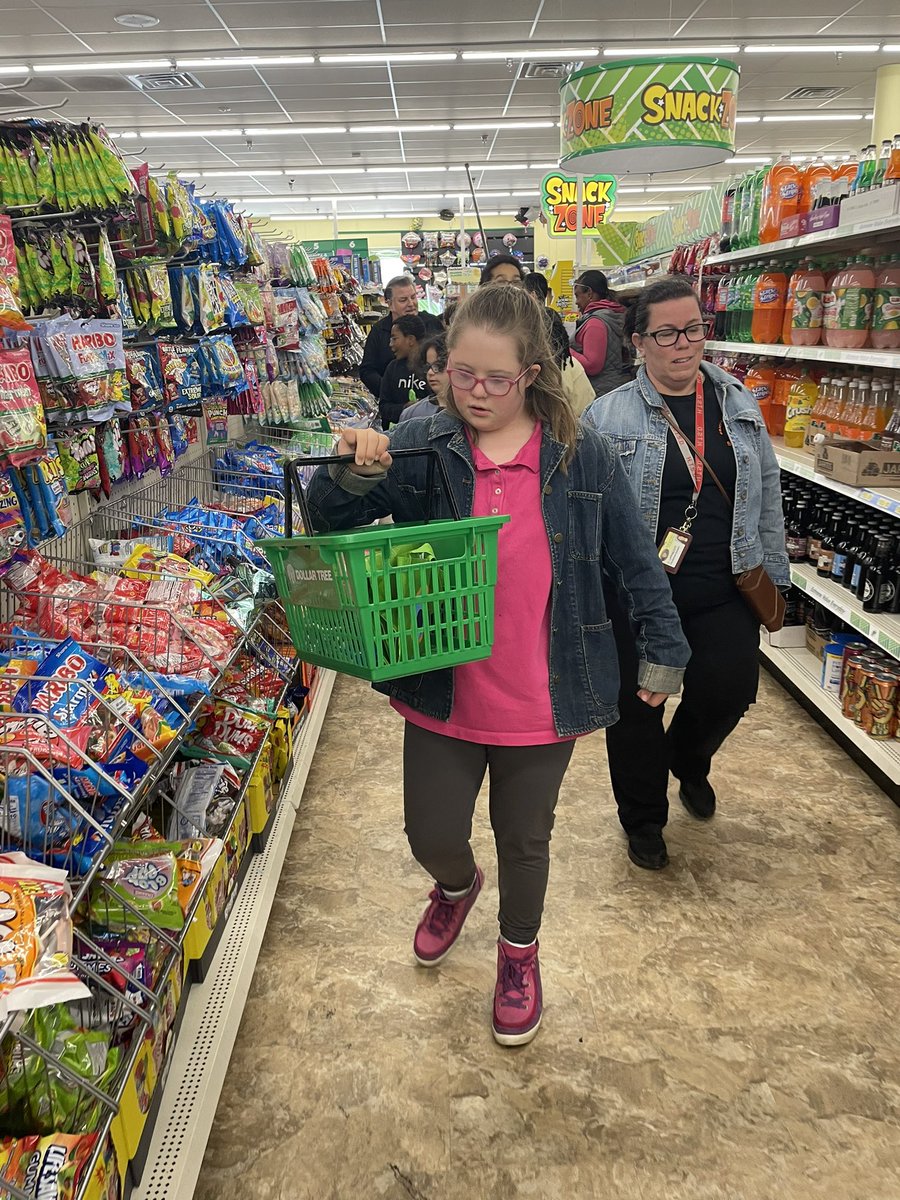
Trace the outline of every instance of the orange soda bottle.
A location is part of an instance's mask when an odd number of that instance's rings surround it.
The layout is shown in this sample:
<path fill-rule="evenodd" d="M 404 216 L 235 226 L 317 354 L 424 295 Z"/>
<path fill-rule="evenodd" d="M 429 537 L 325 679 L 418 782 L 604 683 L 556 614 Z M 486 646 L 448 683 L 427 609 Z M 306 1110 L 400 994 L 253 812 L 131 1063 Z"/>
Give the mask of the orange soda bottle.
<path fill-rule="evenodd" d="M 782 331 L 788 285 L 786 275 L 775 259 L 758 276 L 755 282 L 753 296 L 753 310 L 751 324 L 751 341 L 757 344 L 773 344 L 779 341 Z"/>
<path fill-rule="evenodd" d="M 797 213 L 800 204 L 801 180 L 799 169 L 790 160 L 790 155 L 782 155 L 778 162 L 768 172 L 764 183 L 760 215 L 759 239 L 762 244 L 778 240 L 781 236 L 781 226 L 783 221 Z"/>
<path fill-rule="evenodd" d="M 751 393 L 757 402 L 769 433 L 773 436 L 778 436 L 773 432 L 772 423 L 772 405 L 776 375 L 775 370 L 770 360 L 762 359 L 750 366 L 744 378 L 744 385 Z"/>

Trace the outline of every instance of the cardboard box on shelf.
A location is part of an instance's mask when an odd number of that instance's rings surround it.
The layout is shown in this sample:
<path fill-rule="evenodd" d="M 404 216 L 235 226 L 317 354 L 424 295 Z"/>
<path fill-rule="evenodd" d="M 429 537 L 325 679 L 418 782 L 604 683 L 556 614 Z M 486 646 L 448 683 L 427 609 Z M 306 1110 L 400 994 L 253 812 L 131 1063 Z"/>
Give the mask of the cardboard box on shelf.
<path fill-rule="evenodd" d="M 864 223 L 897 215 L 900 211 L 900 195 L 896 186 L 880 188 L 845 198 L 840 205 L 840 223 L 841 227 Z"/>
<path fill-rule="evenodd" d="M 880 488 L 900 487 L 900 453 L 872 448 L 868 443 L 842 439 L 837 439 L 815 446 L 815 471 L 836 481 L 855 486 L 871 485 L 876 484 Z"/>
<path fill-rule="evenodd" d="M 821 662 L 824 656 L 825 647 L 834 640 L 831 630 L 821 632 L 813 628 L 812 625 L 807 624 L 804 628 L 805 634 L 805 643 L 807 650 Z"/>
<path fill-rule="evenodd" d="M 806 645 L 807 625 L 791 625 L 774 632 L 761 628 L 762 639 L 769 645 L 777 648 L 801 648 Z"/>

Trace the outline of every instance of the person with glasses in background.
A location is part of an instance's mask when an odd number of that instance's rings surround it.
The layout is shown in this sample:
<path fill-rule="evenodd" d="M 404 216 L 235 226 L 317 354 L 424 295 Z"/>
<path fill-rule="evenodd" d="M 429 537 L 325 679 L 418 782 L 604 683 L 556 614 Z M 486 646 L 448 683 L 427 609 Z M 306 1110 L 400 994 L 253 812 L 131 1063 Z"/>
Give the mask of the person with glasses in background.
<path fill-rule="evenodd" d="M 522 287 L 499 284 L 474 290 L 459 306 L 448 332 L 446 409 L 430 420 L 401 421 L 388 437 L 372 429 L 343 429 L 337 453 L 353 455 L 353 463 L 318 468 L 307 492 L 313 523 L 322 532 L 362 525 L 391 514 L 397 522 L 421 521 L 429 509 L 427 455 L 391 458 L 396 451 L 431 449 L 441 457 L 458 510 L 465 516 L 509 515 L 499 532 L 492 654 L 483 660 L 376 685 L 404 719 L 404 825 L 413 855 L 435 882 L 413 938 L 413 954 L 422 968 L 438 967 L 452 950 L 485 880 L 470 844 L 475 803 L 486 774 L 490 776 L 490 818 L 495 836 L 500 904 L 492 1034 L 502 1046 L 524 1045 L 535 1036 L 542 1018 L 542 991 L 537 942 L 548 879 L 551 835 L 559 790 L 577 738 L 614 722 L 619 688 L 616 645 L 607 618 L 601 581 L 605 575 L 636 623 L 636 702 L 653 707 L 678 690 L 688 652 L 661 565 L 614 448 L 591 429 L 581 428 L 564 396 L 540 308 Z M 442 485 L 432 495 L 436 518 L 447 519 L 451 511 Z"/>
<path fill-rule="evenodd" d="M 407 406 L 400 415 L 399 422 L 435 416 L 443 406 L 442 399 L 449 384 L 449 378 L 447 374 L 447 350 L 445 334 L 438 334 L 426 340 L 420 347 L 421 360 L 425 366 L 425 377 L 429 392 L 425 397 Z"/>
<path fill-rule="evenodd" d="M 612 786 L 632 862 L 647 869 L 661 869 L 668 861 L 663 831 L 667 821 L 669 772 L 679 781 L 679 798 L 692 817 L 709 820 L 716 810 L 716 795 L 709 778 L 711 759 L 757 697 L 759 623 L 736 587 L 735 574 L 762 564 L 777 587 L 789 587 L 779 468 L 756 400 L 744 386 L 720 368 L 702 360 L 709 329 L 689 281 L 671 276 L 645 288 L 630 311 L 631 339 L 643 361 L 635 380 L 594 402 L 582 420 L 610 437 L 617 448 L 646 523 L 655 539 L 691 651 L 682 697 L 666 733 L 662 706 L 651 709 L 635 700 L 636 660 L 632 618 L 610 591 L 608 605 L 619 650 L 622 683 L 618 723 L 607 730 L 607 753 Z M 713 471 L 728 497 L 720 493 Z"/>

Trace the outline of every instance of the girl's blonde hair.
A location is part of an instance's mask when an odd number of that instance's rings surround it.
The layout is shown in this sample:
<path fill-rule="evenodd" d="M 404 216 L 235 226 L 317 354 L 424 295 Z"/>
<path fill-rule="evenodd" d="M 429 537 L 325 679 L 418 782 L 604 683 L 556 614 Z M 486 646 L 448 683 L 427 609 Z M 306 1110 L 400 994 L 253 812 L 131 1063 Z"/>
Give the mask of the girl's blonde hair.
<path fill-rule="evenodd" d="M 567 447 L 565 463 L 571 462 L 576 450 L 578 424 L 571 406 L 565 395 L 560 369 L 554 357 L 548 337 L 547 326 L 542 307 L 527 290 L 517 284 L 497 284 L 475 290 L 457 308 L 447 334 L 447 345 L 451 355 L 464 329 L 473 325 L 495 334 L 511 337 L 516 344 L 518 357 L 523 366 L 540 365 L 541 370 L 534 382 L 526 389 L 525 406 L 528 414 L 548 427 L 552 437 Z M 445 407 L 453 415 L 463 419 L 457 407 L 450 387 L 447 391 Z"/>

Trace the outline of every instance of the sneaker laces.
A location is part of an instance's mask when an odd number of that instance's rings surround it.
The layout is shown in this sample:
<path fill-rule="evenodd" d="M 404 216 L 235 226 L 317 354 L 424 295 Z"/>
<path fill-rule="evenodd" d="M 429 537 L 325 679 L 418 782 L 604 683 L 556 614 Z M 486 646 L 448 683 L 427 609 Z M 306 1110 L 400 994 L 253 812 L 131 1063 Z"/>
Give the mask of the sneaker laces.
<path fill-rule="evenodd" d="M 530 966 L 531 962 L 522 962 L 504 956 L 504 962 L 500 973 L 499 986 L 502 997 L 502 1004 L 507 1007 L 523 1009 L 527 1006 L 527 1000 L 525 974 L 526 968 Z"/>
<path fill-rule="evenodd" d="M 438 889 L 434 889 L 430 894 L 431 905 L 426 918 L 426 926 L 429 932 L 436 936 L 442 936 L 449 932 L 454 916 L 456 905 L 461 901 L 449 901 L 444 898 Z"/>

